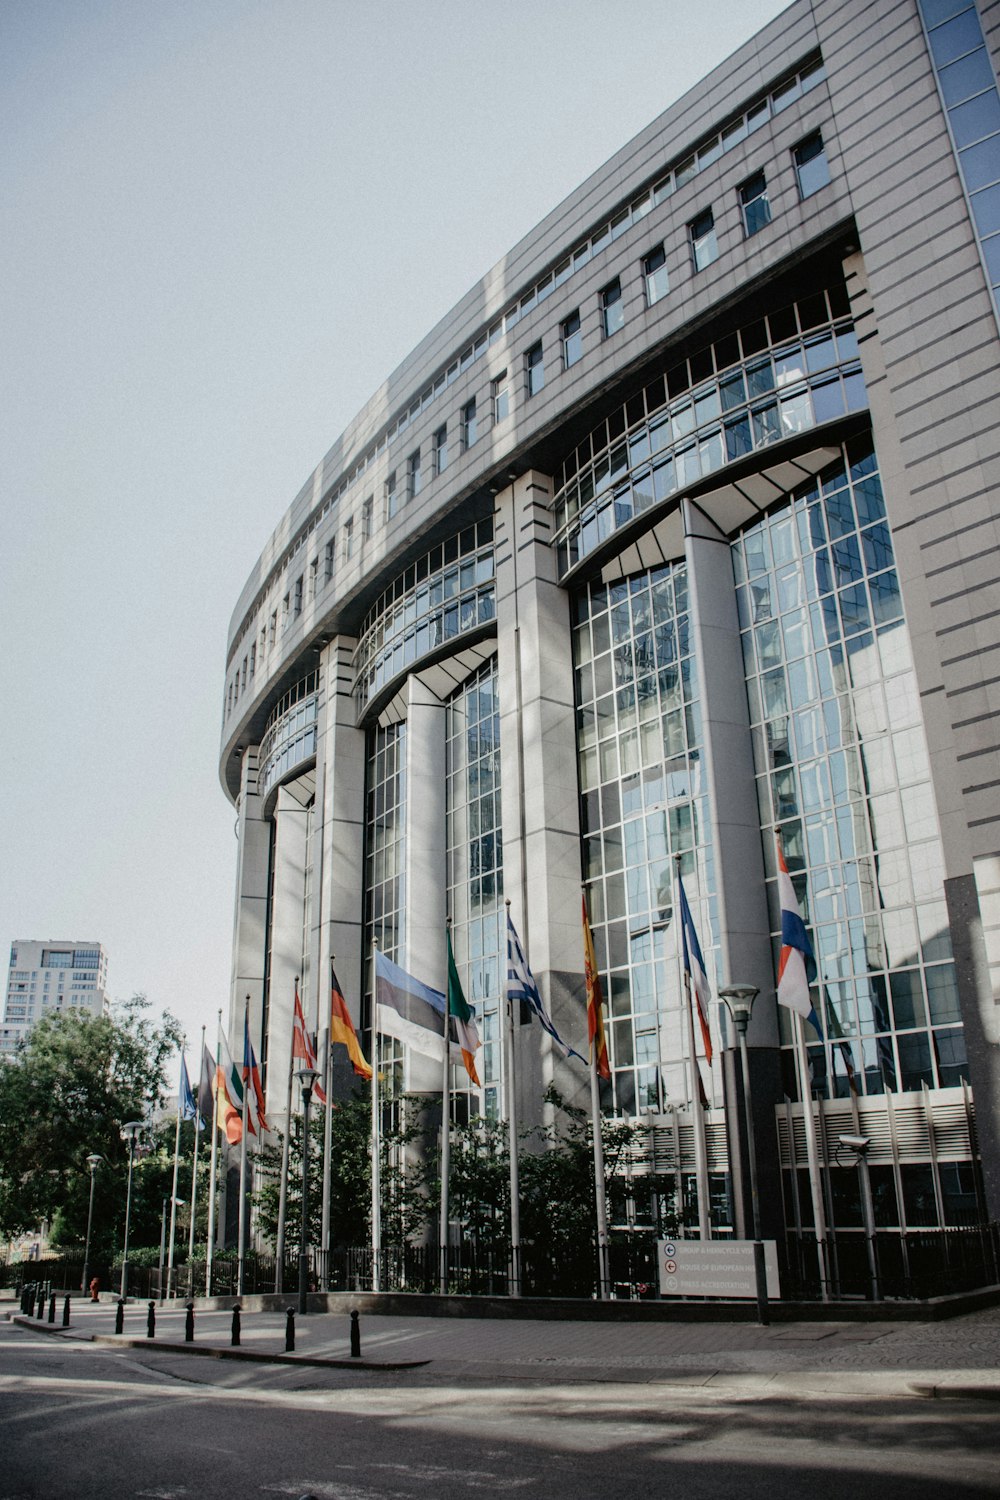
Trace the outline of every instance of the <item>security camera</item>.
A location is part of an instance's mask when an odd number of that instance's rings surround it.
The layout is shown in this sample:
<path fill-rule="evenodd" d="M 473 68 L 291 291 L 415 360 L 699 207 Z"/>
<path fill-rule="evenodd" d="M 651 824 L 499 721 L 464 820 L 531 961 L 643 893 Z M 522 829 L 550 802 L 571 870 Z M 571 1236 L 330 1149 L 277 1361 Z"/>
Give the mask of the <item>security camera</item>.
<path fill-rule="evenodd" d="M 838 1138 L 840 1145 L 860 1153 L 866 1152 L 871 1143 L 870 1138 L 865 1136 L 849 1134 L 840 1134 Z"/>

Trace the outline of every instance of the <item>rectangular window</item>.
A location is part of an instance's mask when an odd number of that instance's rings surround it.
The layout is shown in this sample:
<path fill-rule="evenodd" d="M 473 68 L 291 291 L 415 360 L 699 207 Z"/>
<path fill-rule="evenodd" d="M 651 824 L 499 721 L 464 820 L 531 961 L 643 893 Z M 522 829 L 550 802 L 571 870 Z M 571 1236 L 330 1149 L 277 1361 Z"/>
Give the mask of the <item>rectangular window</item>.
<path fill-rule="evenodd" d="M 468 449 L 475 443 L 477 435 L 477 416 L 475 399 L 472 399 L 462 407 L 461 416 L 462 441 L 464 449 Z"/>
<path fill-rule="evenodd" d="M 293 611 L 295 616 L 300 615 L 303 607 L 304 575 L 299 575 L 294 586 L 294 607 Z"/>
<path fill-rule="evenodd" d="M 539 341 L 528 350 L 525 355 L 525 364 L 527 391 L 529 397 L 539 394 L 544 385 L 543 344 Z"/>
<path fill-rule="evenodd" d="M 325 545 L 324 560 L 324 579 L 327 583 L 332 579 L 334 570 L 335 544 L 335 540 L 330 538 Z"/>
<path fill-rule="evenodd" d="M 399 512 L 400 498 L 397 488 L 396 471 L 392 471 L 387 478 L 385 485 L 386 515 L 390 520 Z"/>
<path fill-rule="evenodd" d="M 643 258 L 642 266 L 647 304 L 651 306 L 666 295 L 669 290 L 668 274 L 664 249 L 662 243 Z"/>
<path fill-rule="evenodd" d="M 343 544 L 342 548 L 344 560 L 349 559 L 353 554 L 353 540 L 354 520 L 352 516 L 345 524 L 343 530 Z"/>
<path fill-rule="evenodd" d="M 507 371 L 505 370 L 491 381 L 491 392 L 493 421 L 495 425 L 505 420 L 509 414 L 509 390 L 507 382 Z"/>
<path fill-rule="evenodd" d="M 419 448 L 410 455 L 407 466 L 407 484 L 408 496 L 411 500 L 419 494 L 422 488 L 421 461 L 421 454 Z"/>
<path fill-rule="evenodd" d="M 579 312 L 575 311 L 561 324 L 561 331 L 562 353 L 564 368 L 568 368 L 577 362 L 582 356 L 582 338 L 581 321 Z"/>
<path fill-rule="evenodd" d="M 251 681 L 255 674 L 256 659 L 257 653 L 257 645 L 255 641 L 251 646 L 249 661 L 249 672 Z"/>
<path fill-rule="evenodd" d="M 273 611 L 270 616 L 269 629 L 270 627 L 269 642 L 269 646 L 273 649 L 276 640 L 277 626 L 277 611 Z"/>
<path fill-rule="evenodd" d="M 246 691 L 248 672 L 248 658 L 244 657 L 242 664 L 241 679 L 241 693 Z"/>
<path fill-rule="evenodd" d="M 797 175 L 800 197 L 804 199 L 812 195 L 830 182 L 830 172 L 820 132 L 817 132 L 807 138 L 794 148 L 793 155 Z"/>
<path fill-rule="evenodd" d="M 606 339 L 624 326 L 624 314 L 620 279 L 617 278 L 601 292 L 601 303 L 603 334 Z"/>
<path fill-rule="evenodd" d="M 433 435 L 434 470 L 435 474 L 440 475 L 448 466 L 448 450 L 447 427 L 446 425 L 439 428 Z"/>
<path fill-rule="evenodd" d="M 308 597 L 311 599 L 315 598 L 317 592 L 318 572 L 319 559 L 318 556 L 311 560 L 309 568 L 309 578 Z"/>
<path fill-rule="evenodd" d="M 368 496 L 363 503 L 362 514 L 362 537 L 366 540 L 371 538 L 373 529 L 373 516 L 374 496 Z"/>
<path fill-rule="evenodd" d="M 772 218 L 764 171 L 758 171 L 739 187 L 739 194 L 745 237 L 751 237 L 768 224 Z"/>
<path fill-rule="evenodd" d="M 689 234 L 695 271 L 703 270 L 718 258 L 718 245 L 715 231 L 713 210 L 709 209 L 704 211 L 689 223 Z"/>

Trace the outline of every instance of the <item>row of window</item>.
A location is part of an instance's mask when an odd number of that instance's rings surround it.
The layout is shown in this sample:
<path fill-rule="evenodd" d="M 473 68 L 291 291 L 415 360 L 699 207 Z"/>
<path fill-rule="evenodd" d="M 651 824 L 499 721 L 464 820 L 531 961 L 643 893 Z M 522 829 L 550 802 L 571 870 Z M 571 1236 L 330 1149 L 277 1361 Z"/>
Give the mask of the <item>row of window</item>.
<path fill-rule="evenodd" d="M 680 161 L 573 250 L 508 309 L 421 392 L 329 492 L 308 527 L 277 566 L 282 567 L 335 504 L 399 434 L 464 371 L 556 289 L 669 196 L 826 78 L 822 60 L 816 55 L 806 60 L 798 69 Z M 477 432 L 476 401 L 464 405 L 460 415 L 460 439 L 463 449 L 475 443 Z M 503 419 L 509 408 L 505 374 L 493 381 L 492 406 L 494 421 Z M 434 433 L 434 472 L 439 474 L 448 463 L 448 434 L 446 425 Z M 403 491 L 394 484 L 386 495 L 386 516 L 390 520 L 403 500 Z M 805 197 L 817 187 L 805 188 L 800 174 L 800 189 Z M 260 598 L 248 610 L 248 621 L 259 606 Z M 545 376 L 539 371 L 536 389 L 540 389 Z M 575 363 L 572 342 L 568 362 Z M 407 483 L 413 482 L 408 463 Z M 419 485 L 419 454 L 416 481 Z"/>
<path fill-rule="evenodd" d="M 393 468 L 384 482 L 384 514 L 387 522 L 392 522 L 405 504 L 419 496 L 424 488 L 427 469 L 420 446 L 409 455 L 404 474 Z M 804 200 L 831 181 L 820 132 L 815 132 L 795 146 L 792 153 L 800 195 Z M 279 627 L 279 611 L 276 607 L 243 658 L 228 688 L 226 718 L 255 676 L 257 660 L 275 646 Z M 772 220 L 765 175 L 760 169 L 737 188 L 745 235 L 750 238 Z M 688 238 L 694 271 L 704 270 L 719 257 L 713 209 L 702 210 L 688 225 Z M 282 630 L 302 614 L 306 594 L 313 599 L 319 588 L 320 557 L 318 553 L 281 599 L 280 626 Z M 646 305 L 650 308 L 666 296 L 670 287 L 665 248 L 661 242 L 642 257 L 641 266 Z M 625 324 L 622 281 L 619 275 L 599 293 L 602 337 L 608 340 Z M 577 308 L 559 324 L 559 353 L 563 369 L 569 369 L 584 356 L 581 312 Z M 338 543 L 344 562 L 354 556 L 355 520 L 347 517 L 338 536 L 328 539 L 323 556 L 323 584 L 328 584 L 334 576 Z M 507 419 L 511 409 L 511 386 L 508 369 L 503 369 L 490 379 L 489 414 L 493 427 Z M 545 384 L 544 341 L 536 340 L 523 355 L 525 390 L 529 399 L 541 392 Z M 458 442 L 463 452 L 475 445 L 480 429 L 477 400 L 474 396 L 461 407 L 458 420 Z M 447 422 L 432 434 L 429 459 L 432 477 L 440 476 L 448 467 L 452 450 Z M 360 535 L 369 540 L 373 531 L 374 496 L 369 496 L 362 505 Z"/>

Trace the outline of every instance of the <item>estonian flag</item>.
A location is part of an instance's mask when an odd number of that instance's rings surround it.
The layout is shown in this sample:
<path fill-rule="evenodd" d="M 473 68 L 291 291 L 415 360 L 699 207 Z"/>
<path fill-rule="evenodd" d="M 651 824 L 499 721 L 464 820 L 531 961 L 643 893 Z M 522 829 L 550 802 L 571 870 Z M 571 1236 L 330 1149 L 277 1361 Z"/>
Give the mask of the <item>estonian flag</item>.
<path fill-rule="evenodd" d="M 443 1058 L 446 1003 L 444 994 L 423 983 L 396 965 L 379 950 L 375 958 L 376 992 L 376 1030 L 382 1034 L 396 1037 L 417 1052 L 440 1062 Z M 456 1047 L 454 1061 L 463 1060 Z"/>

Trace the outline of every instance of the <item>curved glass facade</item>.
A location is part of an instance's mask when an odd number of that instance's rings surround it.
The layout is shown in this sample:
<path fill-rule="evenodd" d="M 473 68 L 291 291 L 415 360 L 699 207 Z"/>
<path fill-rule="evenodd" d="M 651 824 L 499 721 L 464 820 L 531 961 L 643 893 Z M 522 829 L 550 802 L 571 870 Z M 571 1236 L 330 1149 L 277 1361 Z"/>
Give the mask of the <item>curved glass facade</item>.
<path fill-rule="evenodd" d="M 457 533 L 406 570 L 381 596 L 365 618 L 354 660 L 356 681 L 355 694 L 359 715 L 363 714 L 372 696 L 428 653 L 496 619 L 492 517 Z"/>
<path fill-rule="evenodd" d="M 674 856 L 679 854 L 687 892 L 706 954 L 711 944 L 713 875 L 701 765 L 701 719 L 691 641 L 686 567 L 683 563 L 646 572 L 610 586 L 594 584 L 576 595 L 573 631 L 584 875 L 597 955 L 610 1016 L 609 1045 L 615 1110 L 626 1115 L 688 1099 L 681 984 L 673 930 Z"/>
<path fill-rule="evenodd" d="M 869 434 L 846 445 L 840 459 L 794 495 L 790 504 L 742 534 L 733 547 L 765 860 L 770 878 L 775 880 L 775 832 L 779 832 L 816 954 L 819 978 L 813 1006 L 824 1027 L 822 1041 L 806 1026 L 814 1093 L 831 1096 L 948 1086 L 968 1076 L 943 888 L 943 861 L 919 699 L 877 464 Z M 788 1012 L 779 1009 L 786 1047 L 785 1090 L 797 1098 Z M 781 945 L 777 895 L 772 883 L 771 904 L 775 957 Z"/>
<path fill-rule="evenodd" d="M 502 1000 L 506 978 L 502 860 L 500 730 L 498 668 L 494 657 L 453 695 L 447 706 L 447 881 L 453 948 L 468 1002 L 476 1008 L 483 1046 L 477 1057 L 477 1068 L 484 1087 L 484 1112 L 496 1117 L 500 1107 Z"/>
<path fill-rule="evenodd" d="M 812 296 L 746 326 L 671 368 L 599 425 L 562 465 L 553 504 L 560 576 L 566 573 L 620 528 L 706 476 L 761 449 L 868 405 L 856 342 L 843 286 Z"/>
<path fill-rule="evenodd" d="M 281 698 L 271 713 L 259 749 L 258 794 L 263 797 L 291 773 L 315 758 L 317 738 L 318 674 L 312 671 Z"/>

